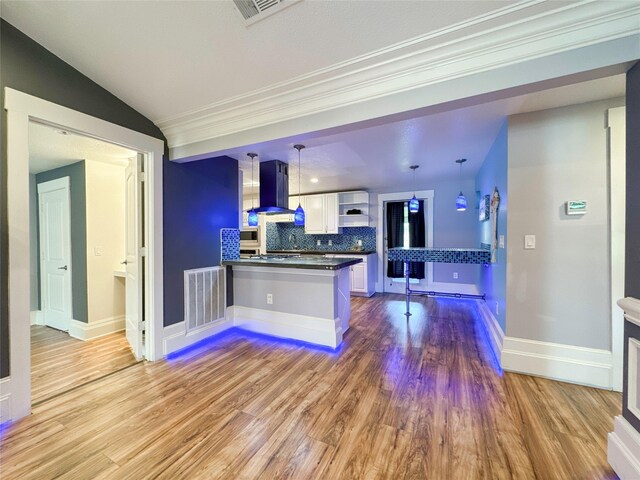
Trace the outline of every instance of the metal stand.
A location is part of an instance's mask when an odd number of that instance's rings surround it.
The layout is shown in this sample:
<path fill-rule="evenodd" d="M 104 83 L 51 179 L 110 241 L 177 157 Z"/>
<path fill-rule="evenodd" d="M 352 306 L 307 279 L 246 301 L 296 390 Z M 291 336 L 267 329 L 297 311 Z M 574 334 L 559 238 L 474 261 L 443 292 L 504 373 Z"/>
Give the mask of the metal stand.
<path fill-rule="evenodd" d="M 480 295 L 459 293 L 453 292 L 454 293 L 433 291 L 413 290 L 410 287 L 410 271 L 409 262 L 404 262 L 404 267 L 406 291 L 406 311 L 405 315 L 407 318 L 412 315 L 410 312 L 410 300 L 411 294 L 416 294 L 430 296 L 440 296 L 454 298 L 477 299 L 485 299 L 485 294 Z"/>

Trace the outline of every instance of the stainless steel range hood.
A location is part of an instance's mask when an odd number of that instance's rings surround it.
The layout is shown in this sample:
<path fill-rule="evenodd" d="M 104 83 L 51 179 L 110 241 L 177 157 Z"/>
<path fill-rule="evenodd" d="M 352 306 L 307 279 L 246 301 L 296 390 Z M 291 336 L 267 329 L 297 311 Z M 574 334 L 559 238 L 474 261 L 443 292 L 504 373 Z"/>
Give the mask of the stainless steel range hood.
<path fill-rule="evenodd" d="M 294 213 L 294 210 L 289 209 L 289 188 L 288 165 L 280 160 L 272 160 L 260 163 L 260 206 L 254 210 L 258 213 L 271 214 Z"/>

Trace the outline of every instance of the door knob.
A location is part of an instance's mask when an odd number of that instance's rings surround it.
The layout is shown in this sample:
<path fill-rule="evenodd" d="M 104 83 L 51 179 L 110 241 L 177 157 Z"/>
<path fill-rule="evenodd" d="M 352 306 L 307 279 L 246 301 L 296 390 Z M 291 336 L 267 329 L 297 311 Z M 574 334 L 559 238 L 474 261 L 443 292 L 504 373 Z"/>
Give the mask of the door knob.
<path fill-rule="evenodd" d="M 125 261 L 119 263 L 122 265 L 127 265 L 128 263 L 128 261 L 127 260 L 123 260 Z"/>
<path fill-rule="evenodd" d="M 64 271 L 68 270 L 68 266 L 66 265 L 62 266 L 64 267 L 58 267 L 58 269 L 62 270 L 66 270 Z"/>

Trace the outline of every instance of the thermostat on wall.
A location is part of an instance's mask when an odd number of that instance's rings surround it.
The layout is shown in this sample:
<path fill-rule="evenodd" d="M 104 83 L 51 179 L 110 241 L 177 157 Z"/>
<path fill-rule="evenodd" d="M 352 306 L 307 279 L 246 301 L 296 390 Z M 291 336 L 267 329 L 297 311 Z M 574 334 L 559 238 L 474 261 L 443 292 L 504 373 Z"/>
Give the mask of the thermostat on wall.
<path fill-rule="evenodd" d="M 587 201 L 568 201 L 565 203 L 566 213 L 568 215 L 582 215 L 587 213 Z"/>

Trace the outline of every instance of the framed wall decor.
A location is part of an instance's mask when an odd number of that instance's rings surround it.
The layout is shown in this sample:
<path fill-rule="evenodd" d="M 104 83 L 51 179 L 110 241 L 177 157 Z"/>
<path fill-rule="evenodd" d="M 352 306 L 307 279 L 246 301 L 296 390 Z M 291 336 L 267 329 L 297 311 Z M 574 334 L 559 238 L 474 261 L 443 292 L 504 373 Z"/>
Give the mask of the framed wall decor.
<path fill-rule="evenodd" d="M 481 197 L 479 207 L 479 221 L 484 221 L 489 220 L 490 214 L 490 204 L 491 202 L 490 195 L 485 195 Z"/>

